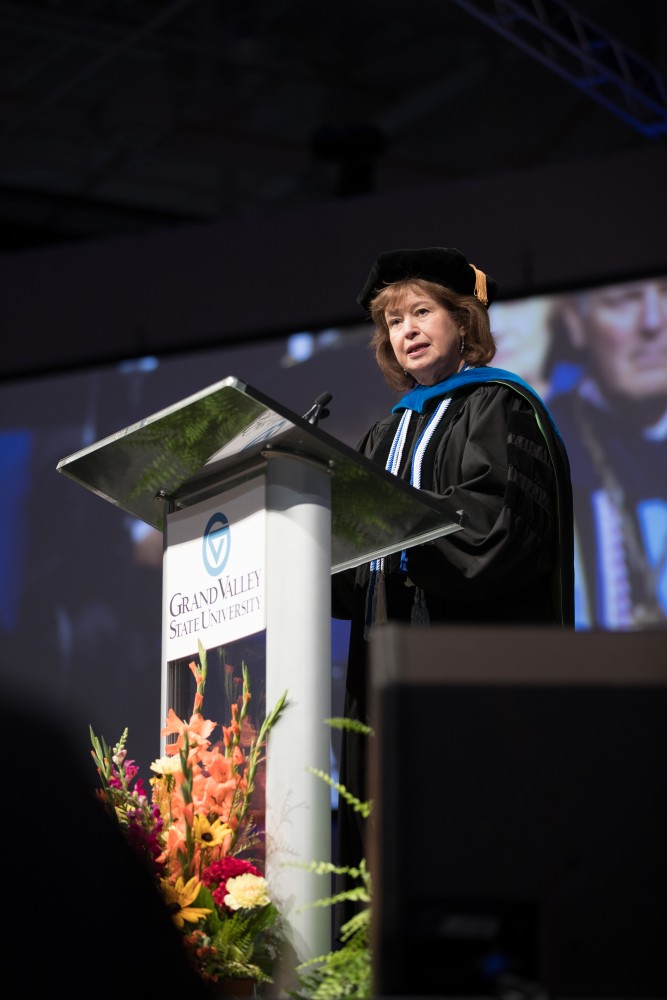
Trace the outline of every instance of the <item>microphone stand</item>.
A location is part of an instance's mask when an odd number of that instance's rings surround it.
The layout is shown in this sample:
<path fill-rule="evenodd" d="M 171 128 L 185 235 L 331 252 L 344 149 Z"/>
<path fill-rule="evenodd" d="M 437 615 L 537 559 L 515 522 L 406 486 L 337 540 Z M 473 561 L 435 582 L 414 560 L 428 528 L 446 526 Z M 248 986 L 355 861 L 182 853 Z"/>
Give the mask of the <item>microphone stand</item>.
<path fill-rule="evenodd" d="M 314 426 L 317 425 L 318 421 L 325 418 L 331 414 L 326 405 L 333 399 L 331 392 L 324 392 L 317 397 L 312 407 L 303 415 L 303 419 Z"/>

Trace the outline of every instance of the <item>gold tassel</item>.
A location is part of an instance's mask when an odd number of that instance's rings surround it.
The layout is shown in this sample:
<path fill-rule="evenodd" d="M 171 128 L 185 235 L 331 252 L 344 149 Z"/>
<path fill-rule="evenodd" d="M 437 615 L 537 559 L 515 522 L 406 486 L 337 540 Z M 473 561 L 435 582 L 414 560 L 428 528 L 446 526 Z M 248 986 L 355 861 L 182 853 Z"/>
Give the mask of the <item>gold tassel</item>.
<path fill-rule="evenodd" d="M 488 304 L 488 294 L 487 289 L 486 274 L 471 264 L 471 266 L 475 273 L 475 281 L 474 296 L 487 307 Z"/>

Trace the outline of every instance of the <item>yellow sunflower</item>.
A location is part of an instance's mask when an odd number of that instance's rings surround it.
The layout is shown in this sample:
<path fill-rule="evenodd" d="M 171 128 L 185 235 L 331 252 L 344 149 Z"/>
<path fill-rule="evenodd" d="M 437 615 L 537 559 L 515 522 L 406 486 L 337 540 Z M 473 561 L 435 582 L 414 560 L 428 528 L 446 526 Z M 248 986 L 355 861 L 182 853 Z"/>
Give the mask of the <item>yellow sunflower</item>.
<path fill-rule="evenodd" d="M 232 833 L 231 829 L 219 816 L 211 823 L 205 814 L 196 814 L 194 817 L 193 830 L 193 835 L 195 842 L 203 850 L 221 846 L 228 835 Z"/>
<path fill-rule="evenodd" d="M 178 928 L 183 928 L 184 922 L 195 923 L 212 912 L 209 908 L 191 906 L 196 899 L 199 893 L 201 883 L 193 875 L 186 883 L 180 875 L 173 886 L 168 880 L 161 879 L 161 885 L 164 899 L 174 922 Z"/>

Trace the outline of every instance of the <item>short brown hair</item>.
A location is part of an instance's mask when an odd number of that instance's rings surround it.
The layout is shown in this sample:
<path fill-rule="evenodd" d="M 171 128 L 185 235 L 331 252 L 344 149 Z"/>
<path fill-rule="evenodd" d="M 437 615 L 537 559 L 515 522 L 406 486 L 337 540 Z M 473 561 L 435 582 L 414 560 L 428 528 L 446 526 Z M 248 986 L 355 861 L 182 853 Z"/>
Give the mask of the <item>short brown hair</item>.
<path fill-rule="evenodd" d="M 488 364 L 496 354 L 496 346 L 490 328 L 488 309 L 471 295 L 461 295 L 439 284 L 421 278 L 393 282 L 380 290 L 368 305 L 375 328 L 369 347 L 374 351 L 377 363 L 391 389 L 401 392 L 407 391 L 414 387 L 416 380 L 399 365 L 391 345 L 389 331 L 385 317 L 386 310 L 400 301 L 410 291 L 420 291 L 429 295 L 446 309 L 452 316 L 457 325 L 463 327 L 465 342 L 463 357 L 467 363 L 475 365 Z"/>

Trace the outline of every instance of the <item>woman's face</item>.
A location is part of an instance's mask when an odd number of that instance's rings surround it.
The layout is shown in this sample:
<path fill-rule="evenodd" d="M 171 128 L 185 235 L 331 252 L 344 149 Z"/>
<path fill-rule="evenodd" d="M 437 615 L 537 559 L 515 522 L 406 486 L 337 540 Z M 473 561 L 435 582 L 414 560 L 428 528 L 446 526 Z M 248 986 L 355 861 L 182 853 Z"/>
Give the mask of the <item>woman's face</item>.
<path fill-rule="evenodd" d="M 461 338 L 464 328 L 456 324 L 450 313 L 440 303 L 420 289 L 407 290 L 401 298 L 388 307 L 384 314 L 389 332 L 391 346 L 399 365 L 419 383 L 428 386 L 435 384 L 461 369 L 465 363 L 461 355 Z"/>

